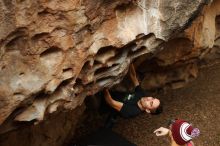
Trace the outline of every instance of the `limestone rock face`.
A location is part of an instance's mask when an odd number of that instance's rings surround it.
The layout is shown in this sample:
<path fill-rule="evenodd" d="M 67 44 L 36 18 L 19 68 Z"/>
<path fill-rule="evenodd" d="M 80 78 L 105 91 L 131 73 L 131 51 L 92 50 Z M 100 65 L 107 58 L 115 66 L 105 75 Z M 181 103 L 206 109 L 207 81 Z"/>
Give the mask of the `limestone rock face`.
<path fill-rule="evenodd" d="M 219 47 L 219 31 L 220 27 L 219 22 L 219 1 L 197 0 L 183 0 L 179 1 L 165 0 L 141 0 L 137 1 L 131 0 L 120 0 L 116 1 L 98 0 L 58 0 L 48 1 L 44 0 L 30 1 L 26 0 L 8 1 L 2 0 L 0 4 L 0 76 L 0 124 L 2 124 L 0 131 L 1 135 L 8 129 L 3 126 L 9 122 L 17 121 L 33 122 L 36 124 L 40 121 L 44 120 L 46 116 L 56 111 L 60 111 L 62 114 L 62 109 L 73 111 L 82 104 L 86 96 L 94 94 L 105 87 L 111 87 L 121 81 L 125 75 L 131 62 L 135 60 L 135 65 L 139 73 L 143 75 L 143 79 L 142 86 L 148 89 L 158 88 L 176 80 L 186 80 L 191 76 L 196 77 L 197 73 L 196 64 L 192 60 L 197 57 L 201 58 L 210 48 Z M 177 77 L 174 72 L 168 72 L 174 69 L 178 73 Z M 157 70 L 158 67 L 164 68 L 163 72 Z M 181 74 L 183 70 L 187 73 L 184 75 Z M 153 62 L 153 66 L 148 63 Z"/>
<path fill-rule="evenodd" d="M 164 48 L 159 53 L 149 59 L 146 55 L 141 57 L 137 63 L 138 69 L 144 76 L 143 80 L 142 85 L 145 89 L 153 89 L 162 87 L 167 86 L 175 89 L 183 86 L 191 79 L 197 77 L 198 71 L 198 61 L 201 60 L 219 58 L 219 27 L 220 5 L 220 1 L 215 0 L 209 5 L 204 8 L 199 17 L 197 17 L 195 21 L 193 21 L 192 25 L 176 36 L 172 38 L 162 46 Z"/>

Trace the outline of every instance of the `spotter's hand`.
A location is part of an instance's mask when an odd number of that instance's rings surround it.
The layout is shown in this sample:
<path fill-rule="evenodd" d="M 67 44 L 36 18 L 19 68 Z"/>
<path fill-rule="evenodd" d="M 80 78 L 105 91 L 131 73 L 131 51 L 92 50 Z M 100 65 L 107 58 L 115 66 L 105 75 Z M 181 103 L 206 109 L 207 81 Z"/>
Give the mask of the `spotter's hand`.
<path fill-rule="evenodd" d="M 169 133 L 169 129 L 162 127 L 159 128 L 154 131 L 154 132 L 156 135 L 157 136 L 164 136 L 168 134 Z"/>

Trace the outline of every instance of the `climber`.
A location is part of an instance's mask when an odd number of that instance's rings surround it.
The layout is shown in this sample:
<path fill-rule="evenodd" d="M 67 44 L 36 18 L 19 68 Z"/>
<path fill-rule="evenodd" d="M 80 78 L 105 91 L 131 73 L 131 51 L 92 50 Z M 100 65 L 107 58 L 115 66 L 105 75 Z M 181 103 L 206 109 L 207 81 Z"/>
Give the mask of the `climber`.
<path fill-rule="evenodd" d="M 169 135 L 171 144 L 171 146 L 194 146 L 194 143 L 190 140 L 192 140 L 192 138 L 199 136 L 200 132 L 198 128 L 193 128 L 192 125 L 185 121 L 180 119 L 175 119 L 177 120 L 172 120 L 169 125 L 169 129 L 167 128 L 161 127 L 155 130 L 154 132 L 156 135 L 157 136 L 162 136 Z"/>
<path fill-rule="evenodd" d="M 158 114 L 162 112 L 162 105 L 159 99 L 152 97 L 146 97 L 144 94 L 144 93 L 139 84 L 139 82 L 136 76 L 136 73 L 133 64 L 131 64 L 129 71 L 129 75 L 131 79 L 131 80 L 135 86 L 135 91 L 132 93 L 117 92 L 113 92 L 109 93 L 108 89 L 104 89 L 104 96 L 107 103 L 115 110 L 120 113 L 122 117 L 128 118 L 136 116 L 144 111 L 151 114 Z M 113 114 L 114 116 L 112 117 L 116 117 L 117 115 L 118 114 Z"/>

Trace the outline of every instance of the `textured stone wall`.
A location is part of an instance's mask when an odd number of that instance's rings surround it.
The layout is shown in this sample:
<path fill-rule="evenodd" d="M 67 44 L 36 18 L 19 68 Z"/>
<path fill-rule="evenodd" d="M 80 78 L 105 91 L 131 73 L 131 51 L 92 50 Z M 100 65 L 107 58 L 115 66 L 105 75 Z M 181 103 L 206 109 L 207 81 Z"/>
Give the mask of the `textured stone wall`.
<path fill-rule="evenodd" d="M 69 110 L 64 110 L 57 112 L 57 111 L 47 116 L 47 118 L 39 124 L 35 125 L 33 123 L 15 123 L 10 123 L 4 124 L 4 131 L 0 131 L 5 133 L 4 134 L 0 134 L 0 145 L 3 146 L 49 146 L 47 145 L 54 146 L 59 146 L 63 145 L 65 146 L 70 145 L 70 142 L 75 135 L 75 129 L 77 125 L 78 120 L 82 119 L 82 115 L 85 108 L 84 104 L 83 106 L 78 107 L 71 111 Z"/>
<path fill-rule="evenodd" d="M 153 89 L 168 85 L 173 88 L 177 88 L 181 86 L 182 82 L 186 82 L 192 77 L 196 77 L 198 71 L 196 62 L 211 50 L 218 50 L 219 44 L 219 1 L 197 0 L 192 1 L 190 0 L 174 1 L 168 0 L 141 0 L 137 1 L 127 0 L 114 1 L 108 0 L 55 0 L 51 1 L 41 0 L 34 1 L 30 0 L 14 0 L 10 1 L 4 0 L 0 2 L 0 77 L 0 127 L 1 140 L 5 134 L 16 137 L 16 132 L 10 132 L 13 130 L 18 130 L 20 126 L 30 124 L 32 128 L 23 127 L 28 135 L 35 132 L 35 134 L 41 132 L 33 130 L 35 126 L 32 124 L 38 124 L 38 129 L 43 128 L 45 122 L 52 120 L 47 118 L 55 112 L 62 113 L 68 117 L 75 113 L 76 108 L 82 104 L 86 96 L 94 94 L 105 87 L 111 87 L 120 82 L 126 74 L 130 64 L 133 60 L 139 76 L 142 77 L 142 86 L 147 89 Z M 55 138 L 49 142 L 47 137 L 43 145 L 56 145 L 57 140 L 61 146 L 69 132 L 64 132 L 61 136 L 60 141 Z M 70 120 L 76 122 L 79 116 Z M 37 141 L 29 141 L 34 144 L 37 145 Z M 53 120 L 59 123 L 59 118 Z M 69 124 L 70 127 L 74 127 L 74 124 Z M 63 128 L 62 124 L 56 126 Z M 65 113 L 62 111 L 70 111 Z M 49 127 L 54 125 L 46 125 Z"/>
<path fill-rule="evenodd" d="M 150 56 L 147 54 L 141 57 L 136 61 L 136 66 L 142 77 L 142 87 L 149 90 L 157 88 L 172 88 L 174 89 L 182 87 L 188 82 L 193 79 L 197 77 L 199 66 L 201 65 L 200 61 L 213 60 L 219 58 L 219 45 L 219 27 L 220 5 L 220 1 L 216 0 L 209 5 L 204 8 L 200 15 L 189 27 L 167 42 L 162 45 L 163 50 L 155 55 Z"/>

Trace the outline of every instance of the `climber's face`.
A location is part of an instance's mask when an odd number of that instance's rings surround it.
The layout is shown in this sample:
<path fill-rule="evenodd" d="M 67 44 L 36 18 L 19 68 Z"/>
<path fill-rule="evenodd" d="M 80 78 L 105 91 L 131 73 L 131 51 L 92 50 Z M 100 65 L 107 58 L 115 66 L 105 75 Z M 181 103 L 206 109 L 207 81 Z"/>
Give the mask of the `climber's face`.
<path fill-rule="evenodd" d="M 140 102 L 142 106 L 145 110 L 146 112 L 151 113 L 153 111 L 154 111 L 159 107 L 160 103 L 159 99 L 151 97 L 142 97 L 140 101 Z"/>

